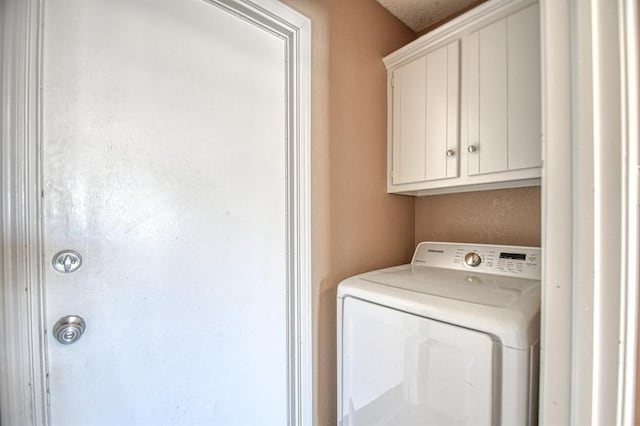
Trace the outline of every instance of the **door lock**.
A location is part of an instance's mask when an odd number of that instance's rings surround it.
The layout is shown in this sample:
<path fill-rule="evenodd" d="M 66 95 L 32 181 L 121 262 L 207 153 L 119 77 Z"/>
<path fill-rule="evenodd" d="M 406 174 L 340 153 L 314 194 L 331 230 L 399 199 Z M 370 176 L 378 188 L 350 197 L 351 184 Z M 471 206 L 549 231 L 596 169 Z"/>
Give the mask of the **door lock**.
<path fill-rule="evenodd" d="M 82 258 L 80 254 L 75 251 L 71 250 L 64 250 L 57 253 L 54 257 L 52 261 L 52 265 L 54 269 L 58 272 L 63 273 L 70 273 L 75 271 L 81 266 L 82 262 Z"/>
<path fill-rule="evenodd" d="M 68 315 L 59 319 L 53 327 L 53 335 L 59 343 L 66 345 L 73 344 L 81 338 L 86 328 L 86 324 L 83 318 L 78 315 Z"/>

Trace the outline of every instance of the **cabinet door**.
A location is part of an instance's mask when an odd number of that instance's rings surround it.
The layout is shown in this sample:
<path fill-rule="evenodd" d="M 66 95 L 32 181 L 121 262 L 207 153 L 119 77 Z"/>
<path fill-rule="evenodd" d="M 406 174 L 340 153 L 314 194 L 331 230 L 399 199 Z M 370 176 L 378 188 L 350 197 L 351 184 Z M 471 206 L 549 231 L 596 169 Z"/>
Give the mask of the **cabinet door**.
<path fill-rule="evenodd" d="M 426 104 L 425 100 L 426 74 L 426 57 L 421 57 L 395 70 L 393 74 L 393 116 L 392 120 L 393 130 L 393 183 L 397 184 L 423 181 L 425 177 L 425 150 Z"/>
<path fill-rule="evenodd" d="M 396 69 L 393 74 L 393 151 L 393 185 L 455 177 L 459 174 L 458 158 L 459 134 L 459 91 L 460 83 L 459 72 L 460 64 L 459 41 L 455 41 Z"/>
<path fill-rule="evenodd" d="M 537 167 L 541 166 L 541 83 L 539 9 L 538 5 L 533 5 L 507 18 L 508 100 L 509 121 L 508 126 L 508 165 L 510 170 Z"/>
<path fill-rule="evenodd" d="M 468 174 L 473 175 L 536 167 L 541 165 L 541 134 L 539 13 L 537 3 L 485 27 L 469 36 L 467 50 L 468 82 Z"/>
<path fill-rule="evenodd" d="M 459 116 L 459 42 L 457 41 L 427 54 L 426 98 L 426 180 L 432 180 L 445 178 L 458 177 Z"/>

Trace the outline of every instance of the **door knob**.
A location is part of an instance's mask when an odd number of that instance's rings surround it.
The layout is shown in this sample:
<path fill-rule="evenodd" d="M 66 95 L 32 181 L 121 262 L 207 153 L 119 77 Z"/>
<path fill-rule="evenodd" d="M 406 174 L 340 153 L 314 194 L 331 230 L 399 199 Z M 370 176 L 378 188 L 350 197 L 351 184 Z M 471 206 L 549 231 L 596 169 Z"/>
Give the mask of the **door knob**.
<path fill-rule="evenodd" d="M 449 157 L 454 157 L 455 155 L 455 151 L 452 149 L 448 149 L 446 152 L 446 156 Z"/>
<path fill-rule="evenodd" d="M 78 315 L 68 315 L 59 319 L 55 324 L 53 328 L 53 335 L 59 343 L 66 345 L 72 344 L 79 340 L 84 333 L 86 326 L 84 319 Z"/>
<path fill-rule="evenodd" d="M 469 153 L 473 153 L 477 151 L 477 149 L 478 149 L 476 145 L 469 145 L 468 147 L 468 151 Z"/>

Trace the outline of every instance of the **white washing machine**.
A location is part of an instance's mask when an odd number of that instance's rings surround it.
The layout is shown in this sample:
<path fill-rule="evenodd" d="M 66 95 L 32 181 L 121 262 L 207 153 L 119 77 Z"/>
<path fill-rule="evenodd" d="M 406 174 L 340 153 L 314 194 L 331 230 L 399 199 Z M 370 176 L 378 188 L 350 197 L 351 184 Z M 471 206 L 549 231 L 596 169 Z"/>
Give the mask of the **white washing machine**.
<path fill-rule="evenodd" d="M 346 279 L 338 287 L 337 311 L 338 329 L 338 424 L 345 426 L 401 425 L 537 425 L 537 412 L 540 304 L 540 249 L 528 247 L 422 242 L 416 249 L 411 264 L 369 272 Z"/>

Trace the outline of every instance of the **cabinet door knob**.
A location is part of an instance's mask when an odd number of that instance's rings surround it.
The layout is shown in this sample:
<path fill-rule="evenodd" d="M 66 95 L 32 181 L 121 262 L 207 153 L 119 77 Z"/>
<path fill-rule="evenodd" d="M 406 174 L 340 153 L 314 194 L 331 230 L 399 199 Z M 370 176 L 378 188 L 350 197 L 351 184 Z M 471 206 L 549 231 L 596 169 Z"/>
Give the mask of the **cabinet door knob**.
<path fill-rule="evenodd" d="M 473 153 L 477 151 L 477 149 L 478 149 L 476 145 L 469 145 L 468 147 L 468 151 L 469 153 Z"/>
<path fill-rule="evenodd" d="M 455 151 L 452 149 L 448 149 L 446 152 L 446 156 L 449 157 L 454 157 L 455 155 Z"/>

